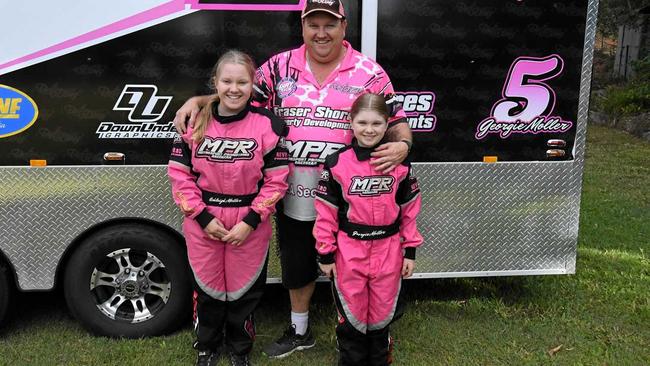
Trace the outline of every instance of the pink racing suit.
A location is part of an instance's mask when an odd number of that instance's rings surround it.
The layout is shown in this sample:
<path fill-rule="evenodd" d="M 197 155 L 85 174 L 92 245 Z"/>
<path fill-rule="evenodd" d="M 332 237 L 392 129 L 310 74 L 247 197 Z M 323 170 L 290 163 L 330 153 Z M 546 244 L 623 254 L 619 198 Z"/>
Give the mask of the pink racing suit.
<path fill-rule="evenodd" d="M 401 270 L 404 257 L 415 259 L 415 250 L 423 240 L 416 226 L 416 217 L 420 210 L 421 197 L 417 182 L 411 171 L 410 163 L 404 162 L 387 175 L 376 171 L 370 163 L 370 154 L 374 149 L 357 146 L 356 141 L 351 145 L 328 157 L 319 184 L 315 205 L 317 216 L 314 232 L 320 262 L 324 264 L 336 263 L 336 274 L 333 284 L 339 317 L 337 329 L 341 360 L 341 364 L 357 365 L 361 364 L 384 365 L 388 363 L 388 325 L 401 315 L 402 310 L 398 303 L 401 286 Z"/>
<path fill-rule="evenodd" d="M 267 110 L 249 106 L 235 116 L 219 117 L 215 103 L 213 110 L 214 117 L 208 124 L 203 142 L 192 141 L 192 128 L 174 141 L 168 169 L 174 200 L 184 214 L 183 230 L 187 244 L 188 256 L 198 295 L 197 313 L 198 321 L 197 327 L 198 349 L 216 349 L 222 340 L 224 323 L 226 328 L 226 340 L 237 354 L 249 353 L 252 343 L 253 334 L 252 313 L 262 295 L 266 274 L 266 264 L 272 230 L 269 217 L 275 210 L 275 205 L 286 192 L 288 171 L 287 152 L 282 142 L 286 132 L 286 125 Z M 203 229 L 216 216 L 228 231 L 237 223 L 244 221 L 255 229 L 240 246 L 236 246 L 208 238 Z"/>

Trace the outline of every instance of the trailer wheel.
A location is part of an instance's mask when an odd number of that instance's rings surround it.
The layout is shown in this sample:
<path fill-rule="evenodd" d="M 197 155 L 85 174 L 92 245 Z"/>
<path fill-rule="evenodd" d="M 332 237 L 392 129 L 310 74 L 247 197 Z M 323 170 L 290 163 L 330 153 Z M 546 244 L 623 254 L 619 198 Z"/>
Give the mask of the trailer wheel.
<path fill-rule="evenodd" d="M 10 304 L 12 292 L 12 286 L 9 277 L 7 273 L 7 269 L 0 264 L 0 328 L 4 323 L 4 321 L 8 312 Z"/>
<path fill-rule="evenodd" d="M 67 304 L 72 314 L 92 333 L 105 336 L 134 338 L 164 334 L 175 330 L 185 321 L 190 319 L 191 290 L 185 251 L 170 235 L 146 226 L 135 224 L 127 224 L 102 230 L 87 238 L 73 254 L 65 270 L 64 281 L 64 291 Z"/>

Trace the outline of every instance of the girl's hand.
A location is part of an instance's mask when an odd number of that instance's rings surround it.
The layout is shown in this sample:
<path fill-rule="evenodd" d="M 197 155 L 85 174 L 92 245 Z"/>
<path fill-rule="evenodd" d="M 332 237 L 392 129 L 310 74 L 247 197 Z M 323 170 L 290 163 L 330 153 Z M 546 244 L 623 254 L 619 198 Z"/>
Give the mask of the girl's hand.
<path fill-rule="evenodd" d="M 228 234 L 228 230 L 226 230 L 221 221 L 217 218 L 213 218 L 210 222 L 204 229 L 204 231 L 209 238 L 215 240 L 223 240 L 223 237 Z"/>
<path fill-rule="evenodd" d="M 336 276 L 336 272 L 335 263 L 329 264 L 319 264 L 320 269 L 328 278 L 332 278 Z"/>
<path fill-rule="evenodd" d="M 404 258 L 403 261 L 402 271 L 401 273 L 403 278 L 408 278 L 412 276 L 415 266 L 415 260 Z"/>
<path fill-rule="evenodd" d="M 241 221 L 231 228 L 230 232 L 222 238 L 222 240 L 236 246 L 238 246 L 242 244 L 253 230 L 253 228 L 248 224 L 242 221 Z"/>

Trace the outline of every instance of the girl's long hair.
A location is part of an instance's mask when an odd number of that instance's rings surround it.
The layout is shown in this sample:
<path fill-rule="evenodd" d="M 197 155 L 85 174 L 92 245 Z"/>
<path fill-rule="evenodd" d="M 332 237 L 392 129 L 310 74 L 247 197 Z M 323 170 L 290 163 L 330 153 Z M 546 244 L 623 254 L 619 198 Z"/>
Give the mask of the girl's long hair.
<path fill-rule="evenodd" d="M 192 137 L 193 141 L 198 143 L 204 140 L 206 130 L 209 122 L 213 117 L 212 111 L 215 103 L 219 103 L 219 98 L 214 89 L 223 65 L 228 63 L 233 64 L 237 64 L 245 66 L 250 76 L 251 79 L 254 83 L 255 72 L 256 68 L 253 59 L 246 53 L 236 50 L 229 50 L 221 56 L 213 67 L 209 84 L 214 93 L 212 98 L 207 105 L 203 107 L 195 122 Z"/>

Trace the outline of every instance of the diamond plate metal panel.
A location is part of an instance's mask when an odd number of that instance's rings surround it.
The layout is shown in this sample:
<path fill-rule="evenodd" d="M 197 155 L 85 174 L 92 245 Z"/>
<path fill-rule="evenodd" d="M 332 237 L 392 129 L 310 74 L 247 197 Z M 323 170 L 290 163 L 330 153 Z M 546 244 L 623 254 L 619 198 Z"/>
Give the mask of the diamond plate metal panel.
<path fill-rule="evenodd" d="M 107 220 L 124 217 L 150 218 L 179 230 L 181 217 L 172 202 L 165 168 L 160 166 L 106 167 L 58 167 L 36 168 L 21 167 L 1 169 L 0 184 L 4 189 L 0 191 L 0 219 L 2 223 L 0 247 L 16 269 L 19 286 L 25 290 L 48 289 L 53 287 L 56 267 L 65 250 L 73 239 L 90 227 Z"/>
<path fill-rule="evenodd" d="M 581 176 L 578 162 L 557 163 L 437 164 L 414 164 L 423 193 L 423 208 L 418 224 L 426 241 L 418 255 L 419 277 L 436 277 L 451 273 L 458 275 L 488 275 L 503 271 L 508 273 L 531 271 L 554 273 L 571 272 L 574 267 L 578 222 Z M 125 167 L 113 168 L 97 167 L 3 168 L 0 185 L 11 188 L 0 192 L 0 219 L 3 223 L 0 247 L 16 269 L 20 288 L 27 290 L 52 288 L 57 264 L 70 242 L 86 229 L 106 220 L 123 217 L 138 217 L 157 221 L 179 230 L 181 217 L 171 201 L 165 167 Z M 272 283 L 280 274 L 273 264 L 269 276 Z"/>
<path fill-rule="evenodd" d="M 475 272 L 479 275 L 484 272 L 518 272 L 547 270 L 551 273 L 563 273 L 568 271 L 567 261 L 573 257 L 577 235 L 580 191 L 579 177 L 574 172 L 577 164 L 573 162 L 557 163 L 508 163 L 486 164 L 461 163 L 455 164 L 416 164 L 414 168 L 419 179 L 423 197 L 423 208 L 418 220 L 418 225 L 425 239 L 425 243 L 418 253 L 418 271 L 434 275 L 438 273 L 451 272 Z"/>

